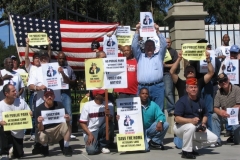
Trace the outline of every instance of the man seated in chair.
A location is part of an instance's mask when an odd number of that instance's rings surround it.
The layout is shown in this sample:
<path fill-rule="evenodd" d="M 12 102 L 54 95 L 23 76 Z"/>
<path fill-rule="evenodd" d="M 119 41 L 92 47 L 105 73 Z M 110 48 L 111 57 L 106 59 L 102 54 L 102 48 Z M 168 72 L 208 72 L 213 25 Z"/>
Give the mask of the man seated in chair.
<path fill-rule="evenodd" d="M 43 156 L 47 156 L 49 155 L 49 151 L 48 144 L 51 143 L 55 143 L 60 141 L 64 138 L 64 146 L 60 146 L 63 153 L 66 157 L 71 157 L 72 155 L 72 150 L 70 146 L 69 145 L 70 136 L 69 127 L 69 123 L 71 119 L 69 115 L 67 113 L 64 107 L 61 102 L 54 101 L 55 97 L 54 93 L 52 89 L 46 89 L 44 92 L 44 102 L 37 107 L 36 110 L 37 124 L 36 124 L 39 131 L 38 135 L 39 139 L 38 142 L 42 144 L 43 145 L 41 151 L 41 152 Z M 47 124 L 43 125 L 44 118 L 43 117 L 41 113 L 41 111 L 45 111 L 56 110 L 58 109 L 64 109 L 65 113 L 64 117 L 66 120 L 66 122 L 59 123 L 55 123 Z"/>

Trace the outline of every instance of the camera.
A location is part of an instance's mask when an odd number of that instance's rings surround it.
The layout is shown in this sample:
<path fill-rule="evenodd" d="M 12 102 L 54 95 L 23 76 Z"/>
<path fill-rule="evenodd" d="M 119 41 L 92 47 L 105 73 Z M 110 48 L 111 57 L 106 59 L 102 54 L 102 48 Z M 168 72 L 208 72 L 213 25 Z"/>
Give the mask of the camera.
<path fill-rule="evenodd" d="M 196 128 L 196 132 L 203 131 L 207 130 L 206 129 L 206 127 L 202 125 L 202 123 L 198 124 Z"/>

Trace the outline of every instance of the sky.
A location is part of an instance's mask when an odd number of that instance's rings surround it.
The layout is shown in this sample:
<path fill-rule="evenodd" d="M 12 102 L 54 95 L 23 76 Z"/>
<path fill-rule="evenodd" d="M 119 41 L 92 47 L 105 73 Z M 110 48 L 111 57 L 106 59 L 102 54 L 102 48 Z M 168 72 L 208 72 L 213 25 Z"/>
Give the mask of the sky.
<path fill-rule="evenodd" d="M 9 46 L 9 25 L 3 25 L 5 26 L 1 26 L 0 29 L 0 39 L 5 42 L 5 45 L 6 47 Z M 14 39 L 12 33 L 12 29 L 10 25 L 10 44 L 13 45 L 15 44 Z M 6 22 L 2 21 L 4 22 L 0 23 L 0 25 Z M 0 12 L 0 16 L 2 14 L 1 10 Z"/>

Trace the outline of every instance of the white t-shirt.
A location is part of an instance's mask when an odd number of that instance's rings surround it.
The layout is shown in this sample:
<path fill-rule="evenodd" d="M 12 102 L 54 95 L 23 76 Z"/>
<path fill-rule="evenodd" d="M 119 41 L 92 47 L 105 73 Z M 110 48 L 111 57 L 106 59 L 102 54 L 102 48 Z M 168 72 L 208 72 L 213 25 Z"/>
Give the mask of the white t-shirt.
<path fill-rule="evenodd" d="M 91 101 L 87 102 L 86 101 L 85 105 L 84 105 L 81 113 L 80 122 L 87 122 L 87 125 L 90 132 L 92 132 L 98 129 L 104 122 L 105 124 L 105 102 L 102 102 L 104 103 L 100 105 L 96 104 L 94 100 Z M 110 113 L 113 117 L 114 114 L 113 105 L 112 103 L 108 103 L 109 111 L 110 109 Z"/>
<path fill-rule="evenodd" d="M 23 69 L 19 68 L 16 70 L 13 69 L 13 71 L 14 71 L 20 74 L 20 75 L 26 73 L 28 73 Z M 20 97 L 21 99 L 25 100 L 25 88 L 24 90 Z"/>
<path fill-rule="evenodd" d="M 44 82 L 42 72 L 42 67 L 40 66 L 41 67 L 37 67 L 34 71 L 29 74 L 29 78 L 27 86 L 31 85 L 32 84 L 37 85 L 35 86 L 39 86 L 44 85 Z M 37 96 L 36 105 L 37 107 L 42 103 L 45 101 L 43 99 L 44 91 L 37 91 Z M 61 103 L 61 94 L 60 90 L 54 90 L 55 97 L 55 101 L 60 101 Z"/>
<path fill-rule="evenodd" d="M 2 69 L 1 72 L 2 76 L 6 75 L 4 74 L 11 75 L 14 77 L 10 80 L 4 80 L 4 82 L 2 86 L 0 86 L 0 100 L 3 100 L 5 97 L 2 91 L 4 85 L 8 84 L 9 83 L 15 86 L 17 93 L 18 93 L 21 88 L 24 88 L 24 85 L 21 77 L 20 74 L 14 71 L 10 72 L 5 69 Z"/>
<path fill-rule="evenodd" d="M 18 98 L 17 97 L 12 105 L 10 105 L 6 104 L 4 100 L 0 101 L 0 121 L 4 120 L 3 119 L 2 114 L 2 112 L 12 111 L 25 110 L 29 110 L 30 112 L 30 109 L 28 105 L 23 99 Z M 12 130 L 11 132 L 12 136 L 16 137 L 17 138 L 23 138 L 24 136 L 24 129 L 22 130 Z"/>

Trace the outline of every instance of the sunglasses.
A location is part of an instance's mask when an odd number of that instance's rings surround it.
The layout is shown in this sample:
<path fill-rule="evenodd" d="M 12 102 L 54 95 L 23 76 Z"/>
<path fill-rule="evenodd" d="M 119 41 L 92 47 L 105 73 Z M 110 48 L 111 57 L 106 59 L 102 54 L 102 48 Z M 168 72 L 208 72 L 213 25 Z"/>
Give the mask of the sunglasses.
<path fill-rule="evenodd" d="M 220 84 L 225 83 L 229 80 L 226 78 L 222 79 L 224 80 L 219 80 L 218 83 Z"/>

